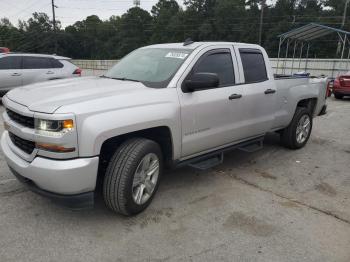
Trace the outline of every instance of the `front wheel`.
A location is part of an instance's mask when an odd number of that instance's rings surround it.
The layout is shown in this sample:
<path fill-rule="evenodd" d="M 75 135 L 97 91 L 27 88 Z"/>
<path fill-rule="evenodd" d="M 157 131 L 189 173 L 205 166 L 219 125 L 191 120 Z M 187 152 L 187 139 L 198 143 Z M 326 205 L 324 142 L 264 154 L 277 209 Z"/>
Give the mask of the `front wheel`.
<path fill-rule="evenodd" d="M 305 146 L 311 134 L 312 128 L 312 117 L 310 111 L 306 108 L 298 107 L 291 122 L 289 126 L 282 131 L 281 138 L 283 145 L 291 149 L 299 149 Z"/>
<path fill-rule="evenodd" d="M 163 167 L 162 153 L 158 144 L 150 140 L 142 138 L 134 138 L 125 142 L 117 149 L 109 163 L 104 179 L 103 192 L 105 202 L 108 208 L 118 213 L 125 215 L 133 215 L 142 212 L 151 202 L 157 190 Z"/>

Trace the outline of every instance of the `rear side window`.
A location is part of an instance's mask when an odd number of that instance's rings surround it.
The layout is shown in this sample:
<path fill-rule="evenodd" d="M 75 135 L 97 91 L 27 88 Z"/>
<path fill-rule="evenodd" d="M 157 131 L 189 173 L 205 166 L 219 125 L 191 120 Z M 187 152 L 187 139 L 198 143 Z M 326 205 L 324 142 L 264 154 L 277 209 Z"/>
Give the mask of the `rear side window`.
<path fill-rule="evenodd" d="M 24 56 L 23 59 L 23 69 L 45 69 L 53 67 L 51 65 L 51 63 L 50 58 L 40 57 L 36 57 Z"/>
<path fill-rule="evenodd" d="M 235 81 L 234 76 L 234 71 L 232 59 L 231 54 L 229 49 L 221 49 L 223 50 L 210 51 L 209 53 L 205 54 L 203 58 L 202 57 L 193 69 L 193 74 L 198 73 L 214 73 L 218 75 L 220 82 L 220 86 L 234 85 Z"/>
<path fill-rule="evenodd" d="M 63 64 L 58 60 L 53 58 L 49 60 L 51 60 L 51 67 L 54 68 L 63 68 Z"/>
<path fill-rule="evenodd" d="M 242 62 L 244 73 L 245 79 L 245 83 L 249 83 L 260 82 L 264 81 L 268 79 L 266 69 L 265 63 L 263 55 L 260 50 L 256 49 L 240 49 L 240 54 Z"/>
<path fill-rule="evenodd" d="M 0 59 L 0 70 L 6 70 L 17 69 L 21 69 L 21 65 L 22 61 L 21 57 L 17 56 L 9 56 L 1 58 Z"/>

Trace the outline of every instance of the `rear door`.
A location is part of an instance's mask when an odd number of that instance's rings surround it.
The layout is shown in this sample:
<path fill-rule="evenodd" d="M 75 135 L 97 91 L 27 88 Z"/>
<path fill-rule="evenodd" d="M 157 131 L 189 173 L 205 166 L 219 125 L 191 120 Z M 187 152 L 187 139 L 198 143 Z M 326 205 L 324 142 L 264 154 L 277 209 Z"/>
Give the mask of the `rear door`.
<path fill-rule="evenodd" d="M 52 58 L 50 58 L 51 69 L 50 67 L 49 71 L 53 72 L 53 74 L 51 74 L 50 79 L 56 79 L 65 78 L 67 74 L 67 73 L 64 67 L 64 64 L 60 61 L 56 59 Z"/>
<path fill-rule="evenodd" d="M 22 58 L 19 56 L 4 56 L 0 58 L 0 90 L 2 91 L 6 91 L 14 87 L 21 86 L 22 84 Z"/>
<path fill-rule="evenodd" d="M 178 92 L 181 105 L 182 139 L 182 156 L 183 158 L 222 146 L 238 139 L 240 135 L 238 131 L 239 121 L 239 114 L 241 103 L 240 99 L 229 99 L 234 94 L 240 95 L 241 91 L 241 86 L 235 86 L 235 78 L 238 77 L 236 59 L 233 55 L 233 50 L 232 46 L 218 45 L 215 48 L 211 47 L 206 48 L 199 52 L 194 60 L 186 70 L 178 85 Z M 214 88 L 187 93 L 183 91 L 181 87 L 183 82 L 194 73 L 203 73 L 214 73 L 218 75 L 220 80 L 220 84 L 218 88 Z"/>
<path fill-rule="evenodd" d="M 51 60 L 50 61 L 51 58 L 46 57 L 24 56 L 23 59 L 23 85 L 49 80 L 57 78 L 56 75 L 55 71 L 52 67 Z"/>
<path fill-rule="evenodd" d="M 265 134 L 267 132 L 271 130 L 275 116 L 275 112 L 277 92 L 274 80 L 272 74 L 269 75 L 266 65 L 268 58 L 266 52 L 256 48 L 240 48 L 239 46 L 234 48 L 239 57 L 238 61 L 243 69 L 241 73 L 242 99 L 242 105 L 241 116 L 245 126 L 244 131 L 246 138 Z"/>

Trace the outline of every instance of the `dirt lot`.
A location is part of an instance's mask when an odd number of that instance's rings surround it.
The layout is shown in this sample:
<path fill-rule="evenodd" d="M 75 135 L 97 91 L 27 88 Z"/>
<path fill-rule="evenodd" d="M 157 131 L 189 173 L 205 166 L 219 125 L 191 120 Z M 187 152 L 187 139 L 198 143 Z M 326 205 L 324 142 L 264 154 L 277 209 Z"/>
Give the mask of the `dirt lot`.
<path fill-rule="evenodd" d="M 0 261 L 185 261 L 305 261 L 350 262 L 350 100 L 336 101 L 332 98 L 328 102 L 329 106 L 328 115 L 315 119 L 313 133 L 308 145 L 303 150 L 291 151 L 280 147 L 278 136 L 272 134 L 267 137 L 264 149 L 252 154 L 235 151 L 226 155 L 224 164 L 212 170 L 199 172 L 187 167 L 167 173 L 163 178 L 158 194 L 147 211 L 133 218 L 125 218 L 109 212 L 100 200 L 93 210 L 77 211 L 67 210 L 53 204 L 48 200 L 29 192 L 18 183 L 10 173 L 1 154 L 0 157 Z"/>

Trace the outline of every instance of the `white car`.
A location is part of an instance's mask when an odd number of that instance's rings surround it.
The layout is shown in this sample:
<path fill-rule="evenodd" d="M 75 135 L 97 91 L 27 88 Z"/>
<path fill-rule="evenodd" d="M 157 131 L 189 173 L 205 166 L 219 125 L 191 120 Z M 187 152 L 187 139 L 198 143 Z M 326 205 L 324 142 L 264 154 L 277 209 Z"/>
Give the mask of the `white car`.
<path fill-rule="evenodd" d="M 11 53 L 2 53 L 0 56 L 0 93 L 5 93 L 13 88 L 37 82 L 81 76 L 81 69 L 70 62 L 70 58 L 52 55 L 33 54 Z"/>

